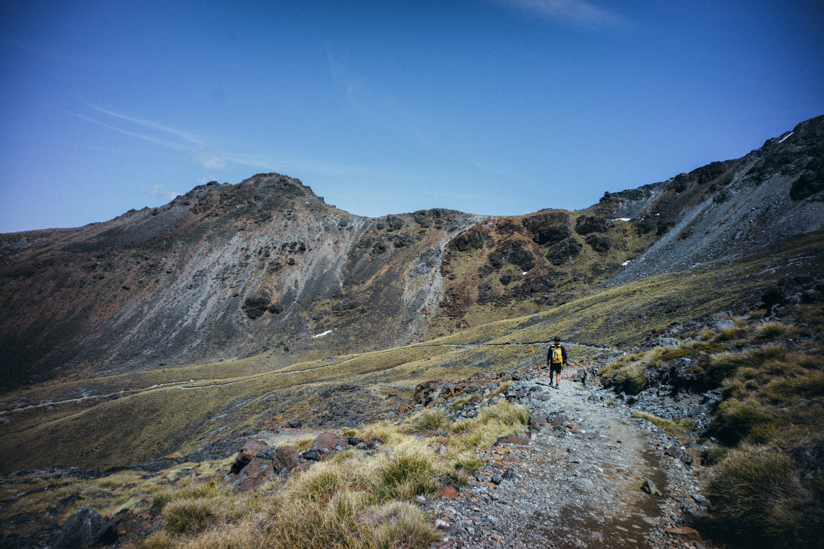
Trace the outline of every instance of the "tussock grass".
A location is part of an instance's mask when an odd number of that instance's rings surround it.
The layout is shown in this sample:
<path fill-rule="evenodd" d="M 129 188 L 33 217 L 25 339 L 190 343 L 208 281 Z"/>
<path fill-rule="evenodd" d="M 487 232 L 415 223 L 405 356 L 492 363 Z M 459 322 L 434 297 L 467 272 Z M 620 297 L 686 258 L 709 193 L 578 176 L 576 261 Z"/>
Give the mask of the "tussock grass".
<path fill-rule="evenodd" d="M 429 432 L 438 431 L 445 427 L 447 423 L 446 414 L 441 410 L 423 410 L 413 421 L 416 431 L 421 432 Z"/>
<path fill-rule="evenodd" d="M 405 500 L 411 500 L 420 495 L 432 495 L 442 488 L 440 481 L 444 469 L 436 464 L 435 454 L 424 444 L 419 441 L 409 440 L 394 448 L 390 453 L 382 455 L 378 462 L 377 468 L 383 493 L 392 499 Z"/>
<path fill-rule="evenodd" d="M 822 547 L 817 529 L 824 521 L 824 475 L 818 465 L 824 458 L 824 389 L 824 305 L 794 307 L 797 326 L 778 322 L 745 324 L 740 318 L 732 328 L 695 334 L 696 340 L 681 344 L 677 349 L 656 349 L 623 357 L 601 370 L 601 377 L 621 390 L 643 386 L 645 373 L 654 374 L 681 357 L 690 357 L 691 371 L 700 389 L 721 387 L 721 401 L 714 413 L 709 433 L 717 437 L 718 443 L 705 446 L 701 456 L 703 465 L 713 468 L 709 490 L 713 504 L 707 528 L 717 527 L 720 538 L 725 530 L 734 533 L 723 541 L 733 547 Z M 635 416 L 650 420 L 673 437 L 680 438 L 691 426 L 685 422 L 665 420 L 634 411 Z M 750 346 L 749 351 L 732 352 L 742 346 Z M 808 339 L 799 343 L 796 338 L 802 336 Z"/>
<path fill-rule="evenodd" d="M 615 387 L 618 392 L 624 392 L 632 395 L 637 394 L 644 390 L 649 384 L 644 372 L 644 366 L 645 362 L 641 362 L 636 356 L 632 362 L 624 361 L 619 361 L 608 366 L 602 370 L 601 375 L 610 379 L 610 384 Z"/>
<path fill-rule="evenodd" d="M 208 525 L 208 519 L 213 516 L 213 503 L 211 499 L 207 498 L 198 498 L 194 499 L 183 499 L 172 501 L 165 507 L 163 512 L 167 519 L 165 527 L 170 533 L 198 533 L 206 529 Z"/>
<path fill-rule="evenodd" d="M 645 412 L 633 411 L 632 413 L 633 417 L 644 419 L 652 423 L 674 438 L 680 438 L 693 428 L 693 422 L 688 419 L 675 420 L 662 418 Z"/>
<path fill-rule="evenodd" d="M 805 478 L 791 456 L 770 446 L 753 446 L 745 444 L 733 451 L 718 467 L 716 475 L 708 487 L 715 517 L 732 528 L 734 534 L 757 547 L 820 547 L 820 533 L 817 526 L 823 517 L 824 487 L 820 478 Z"/>

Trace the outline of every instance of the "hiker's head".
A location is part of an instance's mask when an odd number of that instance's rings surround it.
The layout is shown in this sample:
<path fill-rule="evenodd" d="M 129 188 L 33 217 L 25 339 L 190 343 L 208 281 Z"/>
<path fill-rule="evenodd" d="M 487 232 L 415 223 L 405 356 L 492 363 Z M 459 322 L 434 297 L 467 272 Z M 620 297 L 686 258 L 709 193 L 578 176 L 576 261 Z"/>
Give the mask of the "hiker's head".
<path fill-rule="evenodd" d="M 554 343 L 558 344 L 559 342 L 560 344 L 560 339 L 559 337 L 555 337 L 554 339 Z"/>

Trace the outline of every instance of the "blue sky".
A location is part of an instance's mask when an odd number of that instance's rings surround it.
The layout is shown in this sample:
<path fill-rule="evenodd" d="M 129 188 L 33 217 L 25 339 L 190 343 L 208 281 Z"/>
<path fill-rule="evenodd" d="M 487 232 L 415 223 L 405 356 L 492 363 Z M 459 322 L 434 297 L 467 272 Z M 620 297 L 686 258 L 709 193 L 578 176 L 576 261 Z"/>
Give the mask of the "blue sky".
<path fill-rule="evenodd" d="M 516 215 L 551 207 L 578 209 L 596 203 L 602 194 L 660 181 L 713 161 L 739 157 L 802 121 L 824 112 L 824 5 L 818 1 L 505 0 L 443 1 L 126 1 L 4 0 L 0 8 L 0 232 L 76 226 L 111 219 L 133 208 L 156 207 L 210 179 L 233 184 L 260 172 L 277 172 L 299 178 L 329 203 L 354 214 L 376 216 L 441 206 L 479 214 Z"/>

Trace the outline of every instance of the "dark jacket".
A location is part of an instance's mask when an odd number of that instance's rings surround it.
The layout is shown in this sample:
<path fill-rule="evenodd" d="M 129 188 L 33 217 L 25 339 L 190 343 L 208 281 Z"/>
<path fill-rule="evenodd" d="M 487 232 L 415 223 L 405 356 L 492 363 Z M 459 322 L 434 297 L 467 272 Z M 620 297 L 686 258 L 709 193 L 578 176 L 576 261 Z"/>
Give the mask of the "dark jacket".
<path fill-rule="evenodd" d="M 554 344 L 549 347 L 549 348 L 547 356 L 547 363 L 551 365 L 551 360 L 553 348 L 556 346 Z M 565 348 L 562 346 L 560 346 L 562 354 L 563 360 L 563 364 L 567 364 L 567 354 Z"/>

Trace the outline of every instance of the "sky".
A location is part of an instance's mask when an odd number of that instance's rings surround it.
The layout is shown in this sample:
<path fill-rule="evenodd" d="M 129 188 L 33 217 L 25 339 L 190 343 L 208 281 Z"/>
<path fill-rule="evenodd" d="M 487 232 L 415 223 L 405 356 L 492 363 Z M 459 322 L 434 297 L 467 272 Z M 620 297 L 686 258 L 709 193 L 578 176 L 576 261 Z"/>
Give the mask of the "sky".
<path fill-rule="evenodd" d="M 818 0 L 703 1 L 607 0 L 346 1 L 4 0 L 0 3 L 0 233 L 84 225 L 111 219 L 131 209 L 159 206 L 211 179 L 235 184 L 258 173 L 275 172 L 298 178 L 328 203 L 354 214 L 372 217 L 439 207 L 490 215 L 519 215 L 547 208 L 581 209 L 596 203 L 606 191 L 614 192 L 664 180 L 714 161 L 740 157 L 805 120 L 824 113 L 824 4 Z"/>

